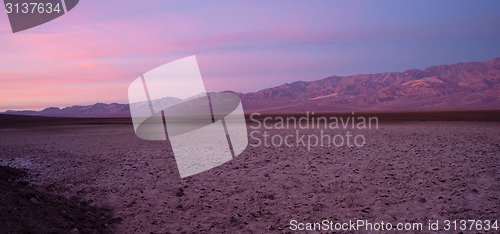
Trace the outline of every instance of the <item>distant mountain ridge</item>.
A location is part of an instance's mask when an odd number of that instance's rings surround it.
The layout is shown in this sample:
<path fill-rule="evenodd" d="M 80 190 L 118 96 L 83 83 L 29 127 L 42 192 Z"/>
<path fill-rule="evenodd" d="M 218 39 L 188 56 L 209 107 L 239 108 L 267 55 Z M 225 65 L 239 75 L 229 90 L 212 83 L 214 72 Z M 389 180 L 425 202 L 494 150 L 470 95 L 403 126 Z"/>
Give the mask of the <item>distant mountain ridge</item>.
<path fill-rule="evenodd" d="M 241 99 L 246 112 L 275 113 L 282 113 L 314 111 L 319 112 L 373 111 L 416 110 L 476 109 L 500 109 L 500 57 L 486 62 L 471 62 L 428 67 L 422 70 L 412 69 L 402 72 L 392 72 L 373 74 L 364 74 L 348 76 L 333 76 L 320 80 L 307 82 L 299 81 L 250 93 L 236 93 Z M 130 110 L 128 104 L 113 103 L 109 104 L 98 103 L 90 106 L 72 106 L 61 109 L 54 107 L 48 108 L 41 111 L 5 111 L 6 114 L 76 117 L 125 117 L 130 116 Z M 167 100 L 171 103 L 179 102 L 179 100 Z"/>
<path fill-rule="evenodd" d="M 300 81 L 263 90 L 253 93 L 243 94 L 242 98 L 246 111 L 255 112 L 274 113 L 316 111 L 322 112 L 357 111 L 427 110 L 462 109 L 493 109 L 500 108 L 500 57 L 486 62 L 472 62 L 449 65 L 432 66 L 422 70 L 412 69 L 402 72 L 393 72 L 374 74 L 365 74 L 341 77 L 333 76 L 321 80 L 308 82 Z"/>
<path fill-rule="evenodd" d="M 41 111 L 13 111 L 9 110 L 5 112 L 5 114 L 28 115 L 46 116 L 69 117 L 125 117 L 130 116 L 130 110 L 128 104 L 123 104 L 113 103 L 109 104 L 101 103 L 96 103 L 96 104 L 88 106 L 74 105 L 76 106 L 66 107 L 65 108 L 51 107 L 47 108 Z"/>

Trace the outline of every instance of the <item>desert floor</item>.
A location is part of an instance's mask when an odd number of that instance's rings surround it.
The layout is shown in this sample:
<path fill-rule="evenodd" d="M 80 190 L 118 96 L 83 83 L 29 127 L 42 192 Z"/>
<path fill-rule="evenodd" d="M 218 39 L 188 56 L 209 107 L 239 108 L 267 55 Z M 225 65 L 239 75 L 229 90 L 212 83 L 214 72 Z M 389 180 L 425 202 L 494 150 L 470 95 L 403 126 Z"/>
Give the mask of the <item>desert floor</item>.
<path fill-rule="evenodd" d="M 348 130 L 354 134 L 364 134 L 367 144 L 362 147 L 313 147 L 309 150 L 304 146 L 258 147 L 249 146 L 240 156 L 216 168 L 184 179 L 180 178 L 171 149 L 166 141 L 148 141 L 137 138 L 130 124 L 87 124 L 39 126 L 0 129 L 0 165 L 26 169 L 29 182 L 51 193 L 73 200 L 84 201 L 97 209 L 112 210 L 113 221 L 106 225 L 105 232 L 125 233 L 138 232 L 249 232 L 290 232 L 290 219 L 302 222 L 320 222 L 325 219 L 340 222 L 359 220 L 393 222 L 421 222 L 426 225 L 429 220 L 459 220 L 463 219 L 500 220 L 500 122 L 406 122 L 381 124 L 378 129 L 364 130 Z M 295 129 L 271 130 L 271 134 L 294 134 Z M 318 134 L 318 130 L 301 130 L 306 133 Z M 335 134 L 348 131 L 338 129 Z M 250 139 L 250 144 L 256 144 L 255 139 Z"/>

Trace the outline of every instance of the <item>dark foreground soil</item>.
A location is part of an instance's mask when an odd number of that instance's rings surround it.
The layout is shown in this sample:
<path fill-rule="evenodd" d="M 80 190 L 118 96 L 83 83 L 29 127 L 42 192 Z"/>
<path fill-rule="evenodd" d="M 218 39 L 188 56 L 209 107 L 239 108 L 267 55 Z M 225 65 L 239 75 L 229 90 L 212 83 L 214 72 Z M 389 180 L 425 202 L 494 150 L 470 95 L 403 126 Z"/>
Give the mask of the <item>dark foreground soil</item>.
<path fill-rule="evenodd" d="M 25 171 L 9 167 L 0 166 L 0 215 L 0 233 L 102 233 L 106 232 L 106 227 L 111 223 L 118 221 L 111 219 L 111 209 L 99 208 L 90 206 L 85 202 L 81 202 L 76 199 L 68 199 L 50 194 L 45 189 L 34 186 L 23 180 L 26 175 Z"/>

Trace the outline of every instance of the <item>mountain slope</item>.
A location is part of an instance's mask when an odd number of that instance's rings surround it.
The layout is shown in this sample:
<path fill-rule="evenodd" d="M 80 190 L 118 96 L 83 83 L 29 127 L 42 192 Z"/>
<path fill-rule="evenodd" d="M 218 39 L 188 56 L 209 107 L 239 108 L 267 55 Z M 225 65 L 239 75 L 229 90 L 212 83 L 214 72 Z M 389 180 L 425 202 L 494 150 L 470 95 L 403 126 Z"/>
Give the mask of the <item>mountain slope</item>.
<path fill-rule="evenodd" d="M 473 62 L 450 65 L 433 66 L 422 70 L 413 69 L 402 72 L 394 72 L 375 74 L 366 74 L 343 77 L 335 76 L 316 81 L 308 82 L 301 81 L 242 95 L 242 100 L 247 111 L 272 112 L 287 112 L 324 111 L 329 112 L 359 110 L 414 110 L 463 109 L 481 109 L 500 108 L 500 57 L 487 62 Z"/>

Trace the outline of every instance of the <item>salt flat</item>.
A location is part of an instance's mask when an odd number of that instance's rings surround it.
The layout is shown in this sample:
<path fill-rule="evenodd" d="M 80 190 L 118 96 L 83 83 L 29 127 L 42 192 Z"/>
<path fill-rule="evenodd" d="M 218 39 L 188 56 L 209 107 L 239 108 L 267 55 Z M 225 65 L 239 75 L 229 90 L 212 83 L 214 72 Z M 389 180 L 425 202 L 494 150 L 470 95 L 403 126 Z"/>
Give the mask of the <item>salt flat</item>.
<path fill-rule="evenodd" d="M 361 219 L 389 222 L 426 222 L 430 220 L 477 219 L 500 219 L 500 122 L 405 122 L 389 124 L 380 124 L 378 129 L 363 130 L 353 129 L 336 130 L 335 135 L 347 132 L 365 135 L 366 143 L 363 147 L 303 147 L 299 146 L 255 147 L 256 139 L 250 139 L 250 144 L 240 156 L 214 169 L 183 179 L 179 176 L 171 149 L 166 141 L 145 141 L 136 137 L 130 124 L 89 125 L 77 124 L 38 126 L 0 132 L 0 164 L 28 169 L 30 181 L 56 194 L 86 200 L 93 206 L 112 208 L 114 217 L 123 220 L 107 227 L 107 231 L 120 233 L 135 232 L 238 232 L 289 231 L 290 220 L 294 219 L 303 222 L 319 222 L 324 219 L 344 221 Z M 294 134 L 295 129 L 274 129 L 269 133 L 281 135 Z M 307 134 L 316 134 L 318 129 L 300 130 Z"/>

